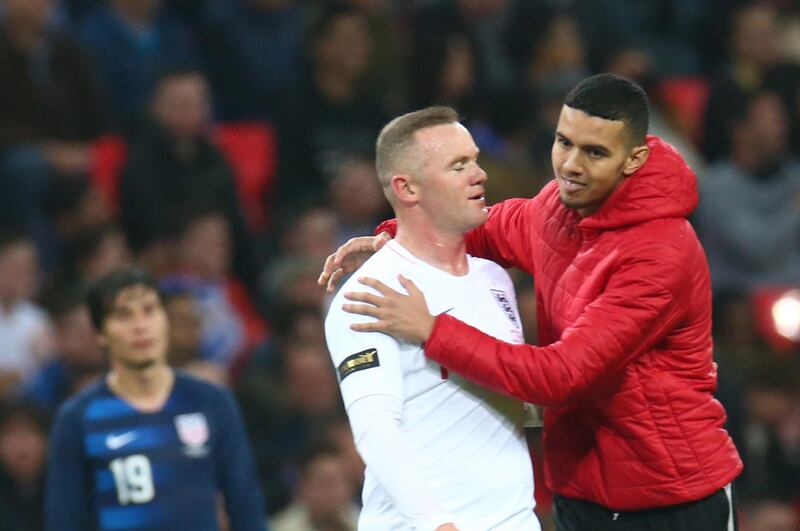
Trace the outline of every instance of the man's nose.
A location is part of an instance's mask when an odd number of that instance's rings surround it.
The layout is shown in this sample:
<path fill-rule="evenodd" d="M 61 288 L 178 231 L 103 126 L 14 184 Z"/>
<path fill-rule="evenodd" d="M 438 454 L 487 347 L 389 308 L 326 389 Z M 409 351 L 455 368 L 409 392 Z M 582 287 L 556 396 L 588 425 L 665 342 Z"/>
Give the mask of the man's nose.
<path fill-rule="evenodd" d="M 581 158 L 580 151 L 576 149 L 571 149 L 567 155 L 562 165 L 562 170 L 571 174 L 581 174 L 583 169 L 581 162 Z"/>
<path fill-rule="evenodd" d="M 478 165 L 477 167 L 477 171 L 474 180 L 474 184 L 481 184 L 485 183 L 488 179 L 488 175 L 483 168 Z"/>

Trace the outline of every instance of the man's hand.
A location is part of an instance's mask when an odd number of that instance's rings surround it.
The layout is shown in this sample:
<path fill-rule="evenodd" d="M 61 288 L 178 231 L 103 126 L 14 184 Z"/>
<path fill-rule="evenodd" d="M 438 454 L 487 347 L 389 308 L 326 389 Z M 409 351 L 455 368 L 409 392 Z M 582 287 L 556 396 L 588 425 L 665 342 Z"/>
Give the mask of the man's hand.
<path fill-rule="evenodd" d="M 319 286 L 326 286 L 327 292 L 333 292 L 342 275 L 351 273 L 357 269 L 373 254 L 382 248 L 391 237 L 387 231 L 375 236 L 368 236 L 352 238 L 338 248 L 336 252 L 327 257 L 322 271 L 317 282 Z"/>
<path fill-rule="evenodd" d="M 342 308 L 348 312 L 368 316 L 375 317 L 378 321 L 365 323 L 357 323 L 350 326 L 354 331 L 381 332 L 388 334 L 397 339 L 413 343 L 421 344 L 425 342 L 431 334 L 436 318 L 430 314 L 423 294 L 411 280 L 399 274 L 398 278 L 401 284 L 407 291 L 408 295 L 403 294 L 396 291 L 377 280 L 369 278 L 360 278 L 359 282 L 378 291 L 381 296 L 365 292 L 349 292 L 344 294 L 345 298 L 352 301 L 367 303 L 368 304 L 344 304 Z"/>

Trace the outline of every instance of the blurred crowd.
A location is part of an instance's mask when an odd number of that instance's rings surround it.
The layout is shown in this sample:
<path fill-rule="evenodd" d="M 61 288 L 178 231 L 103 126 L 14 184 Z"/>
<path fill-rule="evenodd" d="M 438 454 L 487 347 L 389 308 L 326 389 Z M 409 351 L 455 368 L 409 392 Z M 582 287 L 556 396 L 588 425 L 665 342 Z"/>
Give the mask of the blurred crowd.
<path fill-rule="evenodd" d="M 350 237 L 367 234 L 390 213 L 375 176 L 372 147 L 380 127 L 393 115 L 435 103 L 455 106 L 481 148 L 489 202 L 535 194 L 551 177 L 549 147 L 563 96 L 580 78 L 606 70 L 637 80 L 651 97 L 651 133 L 664 137 L 682 152 L 698 175 L 701 203 L 692 220 L 708 254 L 714 286 L 716 359 L 719 365 L 719 397 L 729 412 L 728 427 L 744 457 L 746 469 L 737 486 L 744 531 L 797 531 L 800 527 L 800 37 L 800 4 L 788 0 L 129 0 L 0 0 L 0 529 L 41 530 L 42 480 L 49 421 L 61 401 L 105 372 L 105 357 L 95 342 L 83 297 L 89 282 L 125 264 L 139 263 L 160 277 L 171 322 L 171 355 L 174 366 L 234 389 L 244 414 L 275 531 L 334 530 L 326 521 L 355 521 L 363 466 L 354 448 L 322 331 L 327 294 L 315 284 L 325 256 Z M 518 292 L 529 341 L 535 341 L 533 287 L 520 276 Z M 537 481 L 542 515 L 549 511 L 543 481 Z"/>

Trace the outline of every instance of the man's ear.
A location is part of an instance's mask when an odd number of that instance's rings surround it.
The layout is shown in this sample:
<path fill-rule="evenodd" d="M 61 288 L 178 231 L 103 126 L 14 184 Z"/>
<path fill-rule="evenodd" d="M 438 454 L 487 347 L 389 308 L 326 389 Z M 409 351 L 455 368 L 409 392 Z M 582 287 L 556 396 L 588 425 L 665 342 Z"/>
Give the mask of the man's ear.
<path fill-rule="evenodd" d="M 404 174 L 393 175 L 390 181 L 390 187 L 392 192 L 399 201 L 403 203 L 415 203 L 419 200 L 418 191 L 418 187 L 411 176 Z"/>
<path fill-rule="evenodd" d="M 646 162 L 648 160 L 650 151 L 648 145 L 640 145 L 632 148 L 623 165 L 623 174 L 627 177 L 639 170 Z"/>

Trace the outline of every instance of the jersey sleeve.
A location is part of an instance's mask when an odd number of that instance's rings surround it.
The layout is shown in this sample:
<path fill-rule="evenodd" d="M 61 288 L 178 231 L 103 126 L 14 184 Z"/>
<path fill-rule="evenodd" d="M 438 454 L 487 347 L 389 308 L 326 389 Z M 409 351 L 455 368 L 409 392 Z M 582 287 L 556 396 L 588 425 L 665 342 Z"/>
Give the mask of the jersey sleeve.
<path fill-rule="evenodd" d="M 454 518 L 443 509 L 443 505 L 426 477 L 425 470 L 416 452 L 403 432 L 400 428 L 403 404 L 397 398 L 384 395 L 373 395 L 358 400 L 347 409 L 357 449 L 365 462 L 389 497 L 396 508 L 413 529 L 421 531 L 432 531 L 442 524 L 454 522 Z"/>
<path fill-rule="evenodd" d="M 332 303 L 325 324 L 325 331 L 328 347 L 340 386 L 345 407 L 349 408 L 355 401 L 365 397 L 378 394 L 392 396 L 401 401 L 405 399 L 400 361 L 400 344 L 388 335 L 377 333 L 357 332 L 350 329 L 351 324 L 367 320 L 372 318 L 346 313 L 340 308 L 345 299 L 337 296 Z M 365 285 L 354 289 L 368 291 Z"/>
<path fill-rule="evenodd" d="M 256 474 L 255 462 L 248 441 L 239 409 L 230 393 L 226 391 L 220 391 L 220 441 L 217 466 L 220 488 L 224 497 L 226 510 L 230 521 L 231 531 L 266 531 L 266 515 L 260 486 Z"/>
<path fill-rule="evenodd" d="M 59 410 L 51 432 L 49 448 L 45 497 L 45 531 L 84 531 L 94 529 L 92 522 L 94 512 L 91 501 L 91 485 L 83 449 L 82 432 L 78 410 L 68 404 Z"/>

